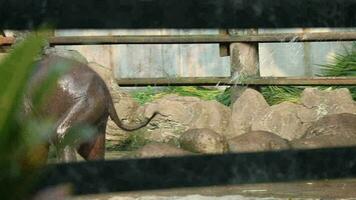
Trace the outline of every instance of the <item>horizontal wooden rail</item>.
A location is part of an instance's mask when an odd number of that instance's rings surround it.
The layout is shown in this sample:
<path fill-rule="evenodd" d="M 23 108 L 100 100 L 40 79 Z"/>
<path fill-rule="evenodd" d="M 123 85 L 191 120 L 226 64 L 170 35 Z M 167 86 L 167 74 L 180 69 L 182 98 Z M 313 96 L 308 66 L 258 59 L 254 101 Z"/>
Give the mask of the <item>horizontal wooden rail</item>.
<path fill-rule="evenodd" d="M 265 43 L 288 42 L 299 42 L 344 41 L 351 41 L 356 40 L 356 32 L 317 32 L 313 33 L 289 33 L 267 34 L 245 35 L 238 36 L 226 35 L 153 35 L 119 36 L 121 35 L 113 36 L 59 36 L 50 38 L 48 42 L 52 45 L 84 45 L 107 44 L 182 44 L 224 43 L 248 42 Z M 10 45 L 14 43 L 15 39 L 12 37 L 0 37 L 0 45 Z"/>
<path fill-rule="evenodd" d="M 233 80 L 228 77 L 184 77 L 180 78 L 121 78 L 116 80 L 118 85 L 125 87 L 140 86 L 172 86 L 195 85 L 222 85 L 262 85 L 287 85 L 300 86 L 304 85 L 306 86 L 329 85 L 346 85 L 356 85 L 356 77 L 315 77 L 311 78 L 299 77 L 264 77 L 252 79 L 238 80 Z"/>
<path fill-rule="evenodd" d="M 216 155 L 206 155 L 178 157 L 143 159 L 127 159 L 108 161 L 82 162 L 65 164 L 49 165 L 46 171 L 42 172 L 36 190 L 50 186 L 66 183 L 72 184 L 75 194 L 87 194 L 142 190 L 146 190 L 176 188 L 206 186 L 221 186 L 242 184 L 263 183 L 322 180 L 349 178 L 356 178 L 356 147 L 346 147 L 344 148 L 339 148 L 304 150 L 247 153 Z"/>

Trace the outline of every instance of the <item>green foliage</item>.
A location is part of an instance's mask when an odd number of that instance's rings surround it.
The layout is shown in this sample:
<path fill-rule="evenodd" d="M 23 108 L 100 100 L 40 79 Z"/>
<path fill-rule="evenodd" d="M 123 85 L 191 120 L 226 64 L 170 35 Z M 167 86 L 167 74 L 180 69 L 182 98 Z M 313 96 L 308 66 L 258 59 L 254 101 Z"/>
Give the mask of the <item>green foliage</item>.
<path fill-rule="evenodd" d="M 325 65 L 321 65 L 320 69 L 321 73 L 317 75 L 320 76 L 324 76 L 328 77 L 333 76 L 335 77 L 340 76 L 344 76 L 349 77 L 356 76 L 356 43 L 354 42 L 351 49 L 347 49 L 346 47 L 344 53 L 337 54 L 334 58 L 333 62 L 330 63 Z M 343 88 L 348 88 L 350 91 L 354 100 L 356 100 L 356 86 L 343 86 Z M 333 89 L 339 88 L 341 87 L 335 86 L 334 85 Z"/>
<path fill-rule="evenodd" d="M 222 93 L 220 90 L 216 89 L 206 89 L 201 87 L 187 86 L 183 86 L 179 87 L 169 87 L 167 92 L 170 93 L 177 94 L 181 96 L 194 96 L 199 98 L 203 100 L 213 100 L 217 97 L 216 96 Z"/>
<path fill-rule="evenodd" d="M 36 160 L 30 157 L 29 152 L 34 152 L 43 139 L 43 136 L 47 133 L 51 126 L 47 123 L 40 123 L 34 119 L 26 121 L 21 121 L 17 120 L 17 112 L 20 108 L 22 96 L 29 78 L 30 74 L 33 69 L 34 60 L 39 54 L 44 41 L 44 37 L 32 35 L 26 40 L 15 48 L 0 64 L 0 82 L 1 86 L 0 91 L 0 193 L 3 199 L 22 199 L 26 194 L 30 188 L 36 176 L 37 168 L 40 167 Z M 39 134 L 33 134 L 35 130 Z"/>
<path fill-rule="evenodd" d="M 285 101 L 296 103 L 300 103 L 300 96 L 304 88 L 303 87 L 283 86 L 266 86 L 268 87 L 263 87 L 261 88 L 261 92 L 264 97 L 268 103 L 269 105 L 273 105 L 281 103 Z"/>
<path fill-rule="evenodd" d="M 353 43 L 353 45 L 351 49 L 349 49 L 345 48 L 344 52 L 335 55 L 332 62 L 328 64 L 320 66 L 321 73 L 317 75 L 320 76 L 324 76 L 328 77 L 333 76 L 356 76 L 356 43 Z"/>
<path fill-rule="evenodd" d="M 134 132 L 129 135 L 128 139 L 126 139 L 123 143 L 115 145 L 108 145 L 106 149 L 110 151 L 132 151 L 136 150 L 150 142 L 151 141 L 146 140 L 146 139 L 143 132 L 139 130 L 139 131 Z"/>
<path fill-rule="evenodd" d="M 231 102 L 231 87 L 226 88 L 221 94 L 220 94 L 216 96 L 216 100 L 222 104 L 226 106 L 230 106 Z"/>
<path fill-rule="evenodd" d="M 151 102 L 158 97 L 155 96 L 159 93 L 153 89 L 153 88 L 149 86 L 144 89 L 146 90 L 140 91 L 136 91 L 131 94 L 134 99 L 141 104 L 143 104 L 147 102 Z"/>
<path fill-rule="evenodd" d="M 145 90 L 141 91 L 133 92 L 132 94 L 133 98 L 141 104 L 148 103 L 146 102 L 151 102 L 156 99 L 158 99 L 168 94 L 176 94 L 182 96 L 192 96 L 197 97 L 204 100 L 214 100 L 218 98 L 222 98 L 223 97 L 219 97 L 224 93 L 220 90 L 216 89 L 207 89 L 199 87 L 189 86 L 170 86 L 160 91 L 153 88 L 149 86 Z"/>
<path fill-rule="evenodd" d="M 321 72 L 316 75 L 323 77 L 351 76 L 356 76 L 356 43 L 354 43 L 351 49 L 345 48 L 345 51 L 336 55 L 331 63 L 324 65 L 319 66 Z M 300 95 L 305 87 L 281 86 L 270 86 L 266 87 L 262 87 L 261 91 L 268 103 L 271 105 L 277 104 L 286 101 L 297 103 L 300 101 Z M 354 100 L 356 100 L 356 86 L 342 86 L 342 88 L 348 88 L 352 95 Z M 324 87 L 320 86 L 321 87 L 317 87 L 322 90 L 325 89 L 332 89 L 341 88 L 341 86 L 328 87 Z"/>

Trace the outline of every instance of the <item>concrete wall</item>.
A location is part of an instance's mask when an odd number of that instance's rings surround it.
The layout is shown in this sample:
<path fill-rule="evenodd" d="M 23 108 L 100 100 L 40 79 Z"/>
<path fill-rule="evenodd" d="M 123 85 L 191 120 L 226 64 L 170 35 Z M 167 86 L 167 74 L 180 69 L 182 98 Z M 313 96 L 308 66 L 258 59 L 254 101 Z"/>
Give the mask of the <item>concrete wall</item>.
<path fill-rule="evenodd" d="M 195 45 L 183 44 L 181 45 L 102 45 L 80 46 L 64 46 L 60 48 L 76 49 L 89 59 L 89 61 L 94 61 L 102 65 L 111 67 L 115 73 L 115 77 L 173 77 L 178 76 L 182 77 L 193 76 L 230 76 L 230 64 L 229 57 L 219 57 L 219 45 L 215 44 L 205 44 Z M 341 52 L 346 48 L 351 47 L 351 42 L 324 42 L 302 43 L 267 43 L 259 45 L 260 67 L 261 76 L 311 76 L 318 72 L 318 65 L 326 63 L 330 61 L 335 53 Z M 184 34 L 217 34 L 219 30 L 183 30 L 164 29 L 160 30 L 71 30 L 56 30 L 56 35 L 61 36 L 78 35 L 160 35 L 171 34 L 175 35 Z M 272 30 L 264 29 L 260 29 L 259 33 L 304 32 L 310 32 L 331 31 L 330 29 L 278 29 Z M 333 29 L 332 31 L 346 31 L 351 29 Z"/>
<path fill-rule="evenodd" d="M 335 54 L 341 53 L 346 49 L 351 47 L 352 42 L 322 42 L 300 43 L 291 43 L 265 43 L 259 45 L 260 63 L 260 71 L 262 76 L 311 76 L 318 73 L 320 65 L 325 64 L 332 61 Z M 355 31 L 356 29 L 330 29 L 324 28 L 322 29 L 269 29 L 260 29 L 258 33 L 282 33 L 305 32 L 318 32 L 341 31 Z"/>
<path fill-rule="evenodd" d="M 230 64 L 229 57 L 219 57 L 219 44 L 199 44 L 201 45 L 188 44 L 176 45 L 105 45 L 67 46 L 57 47 L 77 50 L 87 57 L 89 61 L 94 61 L 102 65 L 111 67 L 115 73 L 115 77 L 173 77 L 177 76 L 181 77 L 206 76 L 230 76 Z M 103 30 L 99 31 L 95 30 L 60 30 L 55 33 L 58 36 L 66 36 L 75 35 L 79 36 L 86 35 L 153 35 L 210 34 L 217 34 L 218 30 L 169 30 L 164 29 L 160 30 Z"/>

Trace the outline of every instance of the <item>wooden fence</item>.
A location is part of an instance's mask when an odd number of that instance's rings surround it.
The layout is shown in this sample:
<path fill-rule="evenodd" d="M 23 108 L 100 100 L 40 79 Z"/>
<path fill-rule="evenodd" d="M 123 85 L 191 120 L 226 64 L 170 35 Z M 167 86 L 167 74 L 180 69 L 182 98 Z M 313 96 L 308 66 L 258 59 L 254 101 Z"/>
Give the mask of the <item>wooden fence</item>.
<path fill-rule="evenodd" d="M 299 42 L 317 42 L 340 41 L 352 41 L 356 40 L 356 32 L 322 32 L 320 33 L 290 33 L 268 34 L 261 34 L 253 33 L 241 35 L 224 34 L 214 35 L 188 35 L 184 36 L 180 35 L 154 36 L 124 36 L 120 35 L 116 36 L 67 36 L 53 37 L 49 39 L 50 45 L 95 45 L 99 44 L 103 45 L 118 44 L 195 44 L 220 43 L 220 51 L 222 55 L 230 55 L 231 59 L 231 77 L 193 77 L 167 78 L 121 78 L 116 81 L 121 86 L 145 86 L 149 85 L 154 86 L 181 85 L 275 85 L 356 85 L 356 78 L 350 77 L 259 77 L 258 47 L 257 43 L 277 43 L 286 42 L 290 43 Z M 13 44 L 16 38 L 11 37 L 0 37 L 0 46 L 7 46 Z M 242 78 L 237 76 L 242 74 Z"/>
<path fill-rule="evenodd" d="M 42 174 L 41 188 L 60 183 L 73 183 L 75 192 L 80 194 L 179 187 L 202 186 L 305 180 L 345 178 L 356 178 L 356 150 L 353 146 L 348 148 L 254 153 L 247 154 L 211 155 L 189 157 L 91 162 L 54 165 L 47 167 L 48 171 Z M 126 1 L 125 9 L 120 9 L 124 0 L 112 0 L 106 2 L 116 2 L 118 9 L 113 9 L 114 3 L 100 4 L 95 0 L 83 1 L 39 1 L 31 2 L 31 9 L 26 6 L 23 1 L 5 1 L 0 8 L 2 19 L 1 27 L 10 28 L 26 28 L 33 24 L 39 24 L 46 20 L 50 22 L 55 21 L 62 28 L 121 28 L 134 27 L 145 28 L 155 26 L 158 20 L 165 19 L 157 27 L 189 28 L 196 27 L 206 28 L 210 27 L 219 28 L 228 27 L 307 27 L 352 27 L 355 23 L 355 0 L 330 1 L 322 0 L 312 1 L 308 0 L 292 1 L 262 0 L 240 1 L 241 6 L 233 6 L 234 1 L 165 1 L 165 12 L 158 12 L 157 6 L 147 6 L 147 1 Z M 352 32 L 340 33 L 275 34 L 196 36 L 123 36 L 76 37 L 52 37 L 49 42 L 53 45 L 94 44 L 156 44 L 205 43 L 220 43 L 222 55 L 231 54 L 232 77 L 227 77 L 164 79 L 121 79 L 117 82 L 123 86 L 143 85 L 194 84 L 198 85 L 213 84 L 241 85 L 245 84 L 254 85 L 356 85 L 356 79 L 343 77 L 333 78 L 287 78 L 283 77 L 265 78 L 251 78 L 243 81 L 234 79 L 236 73 L 246 73 L 252 77 L 258 77 L 258 54 L 257 43 L 268 42 L 302 42 L 325 41 L 351 41 L 356 40 L 356 33 Z M 167 8 L 175 8 L 188 2 L 191 9 L 181 9 L 182 12 L 172 12 Z M 0 45 L 10 45 L 14 42 L 14 38 L 0 37 Z M 178 14 L 182 17 L 178 26 L 171 16 Z M 227 12 L 213 12 L 217 8 L 227 8 Z M 84 8 L 92 8 L 95 12 L 89 15 Z M 141 10 L 140 15 L 125 11 Z M 143 19 L 148 19 L 146 24 L 136 23 Z M 256 12 L 255 5 L 260 5 L 260 12 Z M 62 6 L 48 6 L 59 2 Z M 200 16 L 204 7 L 206 15 Z M 86 5 L 72 6 L 81 3 Z M 231 2 L 226 7 L 225 2 Z M 189 19 L 204 19 L 202 20 L 187 20 Z M 146 7 L 137 7 L 141 4 Z M 127 9 L 132 7 L 140 9 Z M 235 12 L 242 10 L 247 12 Z M 205 2 L 209 3 L 207 7 Z"/>

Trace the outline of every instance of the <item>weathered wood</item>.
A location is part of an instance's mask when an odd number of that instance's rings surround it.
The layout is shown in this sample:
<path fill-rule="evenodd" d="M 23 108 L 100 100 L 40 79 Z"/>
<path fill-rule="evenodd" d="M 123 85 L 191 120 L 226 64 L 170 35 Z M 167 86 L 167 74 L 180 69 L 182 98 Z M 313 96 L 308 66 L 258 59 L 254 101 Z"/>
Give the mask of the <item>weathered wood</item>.
<path fill-rule="evenodd" d="M 50 186 L 67 183 L 70 183 L 73 187 L 75 194 L 87 194 L 117 192 L 123 191 L 163 189 L 205 186 L 222 186 L 242 184 L 270 183 L 281 182 L 323 180 L 350 178 L 356 178 L 356 147 L 346 147 L 344 148 L 330 148 L 324 149 L 279 151 L 217 155 L 202 155 L 178 157 L 169 157 L 145 159 L 125 159 L 109 161 L 82 162 L 65 164 L 49 165 L 42 171 L 35 187 L 36 191 Z"/>
<path fill-rule="evenodd" d="M 232 35 L 185 35 L 157 36 L 81 36 L 77 37 L 73 36 L 69 36 L 55 37 L 50 39 L 51 44 L 56 45 L 65 45 L 88 44 L 162 44 L 207 43 L 223 43 L 246 42 L 256 42 L 260 43 L 267 42 L 304 42 L 327 41 L 351 41 L 356 40 L 356 32 L 325 32 L 321 33 L 291 33 L 269 34 L 241 35 L 234 36 Z"/>
<path fill-rule="evenodd" d="M 129 87 L 132 86 L 163 86 L 198 85 L 222 85 L 255 86 L 278 85 L 288 85 L 299 86 L 303 85 L 307 86 L 326 85 L 356 85 L 356 77 L 316 77 L 312 78 L 294 77 L 264 77 L 252 79 L 240 80 L 235 81 L 228 77 L 185 77 L 183 78 L 121 78 L 116 80 L 117 84 L 124 87 L 125 86 Z"/>
<path fill-rule="evenodd" d="M 220 57 L 230 56 L 230 47 L 229 43 L 220 43 L 219 46 L 219 51 Z M 228 35 L 228 30 L 226 29 L 220 29 L 219 32 L 220 35 L 224 35 L 224 36 Z"/>
<path fill-rule="evenodd" d="M 231 77 L 260 77 L 259 70 L 259 58 L 258 43 L 230 43 L 231 67 Z M 233 85 L 230 91 L 231 93 L 231 106 L 238 99 L 247 88 L 246 86 Z M 235 36 L 243 36 L 247 35 L 252 36 L 257 35 L 257 29 L 250 29 L 244 30 L 230 29 L 230 35 Z M 255 85 L 253 89 L 258 89 Z"/>
<path fill-rule="evenodd" d="M 226 43 L 267 43 L 290 42 L 316 42 L 339 41 L 352 41 L 356 40 L 356 32 L 324 32 L 318 33 L 284 33 L 239 35 L 169 35 L 161 36 L 153 35 L 119 36 L 60 36 L 49 38 L 50 45 L 78 45 L 117 44 L 183 44 Z M 10 45 L 16 40 L 12 37 L 0 37 L 0 45 Z"/>

